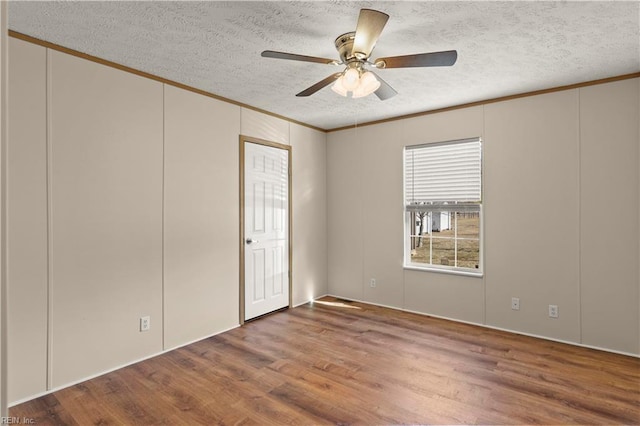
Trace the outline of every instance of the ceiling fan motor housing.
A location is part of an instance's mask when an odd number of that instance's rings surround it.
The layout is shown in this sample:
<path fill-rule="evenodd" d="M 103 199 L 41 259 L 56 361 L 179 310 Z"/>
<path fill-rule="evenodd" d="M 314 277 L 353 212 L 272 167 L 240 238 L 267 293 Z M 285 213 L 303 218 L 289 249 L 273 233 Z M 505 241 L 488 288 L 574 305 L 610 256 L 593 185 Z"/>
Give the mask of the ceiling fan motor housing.
<path fill-rule="evenodd" d="M 345 64 L 358 59 L 354 56 L 352 54 L 353 45 L 355 37 L 355 32 L 349 32 L 338 36 L 335 40 L 335 46 L 343 63 Z"/>

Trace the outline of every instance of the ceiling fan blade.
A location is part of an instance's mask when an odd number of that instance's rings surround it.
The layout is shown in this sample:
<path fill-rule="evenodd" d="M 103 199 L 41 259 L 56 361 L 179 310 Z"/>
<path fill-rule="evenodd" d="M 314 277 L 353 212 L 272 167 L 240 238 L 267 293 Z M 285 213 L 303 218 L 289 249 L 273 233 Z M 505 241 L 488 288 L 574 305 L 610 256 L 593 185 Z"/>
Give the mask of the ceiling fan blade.
<path fill-rule="evenodd" d="M 306 89 L 295 95 L 298 97 L 304 97 L 309 96 L 313 94 L 335 81 L 342 73 L 335 73 L 322 80 Z"/>
<path fill-rule="evenodd" d="M 389 15 L 372 9 L 361 9 L 356 29 L 354 41 L 352 49 L 352 55 L 360 56 L 359 59 L 368 58 L 389 18 Z"/>
<path fill-rule="evenodd" d="M 302 55 L 266 50 L 261 53 L 262 58 L 263 57 L 281 59 L 302 61 L 306 62 L 310 62 L 328 64 L 337 64 L 337 61 L 331 59 L 323 58 Z"/>
<path fill-rule="evenodd" d="M 389 57 L 376 59 L 375 64 L 377 68 L 392 68 L 415 67 L 424 67 L 451 66 L 457 61 L 457 51 L 455 50 L 448 51 L 436 52 L 402 56 Z"/>
<path fill-rule="evenodd" d="M 379 99 L 383 101 L 388 99 L 396 95 L 397 91 L 390 86 L 390 85 L 380 78 L 377 74 L 372 72 L 375 76 L 377 80 L 381 83 L 379 88 L 374 92 Z"/>

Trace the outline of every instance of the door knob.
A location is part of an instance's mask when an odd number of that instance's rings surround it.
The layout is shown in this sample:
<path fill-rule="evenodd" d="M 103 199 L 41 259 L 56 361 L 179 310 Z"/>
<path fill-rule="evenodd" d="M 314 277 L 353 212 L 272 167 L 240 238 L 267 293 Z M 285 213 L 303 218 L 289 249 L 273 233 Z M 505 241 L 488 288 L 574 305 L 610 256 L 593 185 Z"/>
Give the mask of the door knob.
<path fill-rule="evenodd" d="M 257 243 L 260 241 L 258 240 L 254 240 L 250 238 L 247 238 L 246 241 L 247 244 Z"/>

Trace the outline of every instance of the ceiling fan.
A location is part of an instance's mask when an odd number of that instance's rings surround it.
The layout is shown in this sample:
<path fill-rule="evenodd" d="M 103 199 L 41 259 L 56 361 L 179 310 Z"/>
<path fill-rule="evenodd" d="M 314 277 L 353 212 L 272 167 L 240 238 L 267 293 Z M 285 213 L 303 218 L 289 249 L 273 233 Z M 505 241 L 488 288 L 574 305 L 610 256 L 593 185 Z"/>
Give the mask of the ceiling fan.
<path fill-rule="evenodd" d="M 332 91 L 346 97 L 350 91 L 352 98 L 364 97 L 374 92 L 380 100 L 385 100 L 397 95 L 396 91 L 369 68 L 383 69 L 389 68 L 451 66 L 457 61 L 457 50 L 378 58 L 371 62 L 370 55 L 389 17 L 386 13 L 370 9 L 361 9 L 355 32 L 349 32 L 338 36 L 335 40 L 335 45 L 340 57 L 340 61 L 323 58 L 266 50 L 261 53 L 262 57 L 328 64 L 337 66 L 345 65 L 345 69 L 341 72 L 335 73 L 295 95 L 301 97 L 310 96 L 333 82 Z"/>

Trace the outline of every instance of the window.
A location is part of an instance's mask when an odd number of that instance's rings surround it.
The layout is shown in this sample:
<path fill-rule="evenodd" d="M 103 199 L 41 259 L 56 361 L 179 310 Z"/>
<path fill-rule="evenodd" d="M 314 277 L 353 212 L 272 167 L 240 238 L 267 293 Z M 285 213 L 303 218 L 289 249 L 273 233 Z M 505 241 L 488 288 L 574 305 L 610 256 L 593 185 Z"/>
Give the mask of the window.
<path fill-rule="evenodd" d="M 405 186 L 404 190 L 405 208 L 405 267 L 411 267 L 476 274 L 482 274 L 481 238 L 482 220 L 482 156 L 481 139 L 476 138 L 463 140 L 405 147 L 404 156 Z"/>

